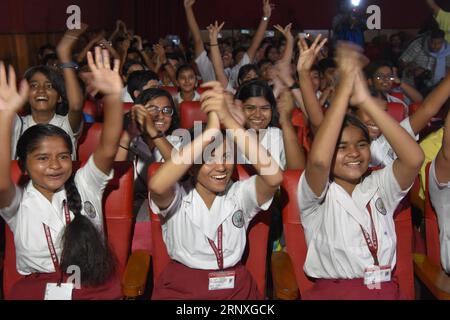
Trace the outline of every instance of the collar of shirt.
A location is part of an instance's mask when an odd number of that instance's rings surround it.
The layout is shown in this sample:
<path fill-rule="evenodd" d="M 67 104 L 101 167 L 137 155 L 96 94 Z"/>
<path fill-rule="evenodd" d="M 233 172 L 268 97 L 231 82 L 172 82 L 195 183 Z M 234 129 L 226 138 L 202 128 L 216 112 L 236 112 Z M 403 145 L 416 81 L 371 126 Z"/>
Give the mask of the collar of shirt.
<path fill-rule="evenodd" d="M 66 200 L 66 192 L 63 187 L 54 194 L 51 202 L 34 187 L 32 182 L 30 180 L 24 191 L 24 200 L 21 205 L 28 209 L 27 211 L 33 212 L 33 215 L 38 218 L 41 222 L 45 224 L 55 231 L 58 231 L 65 227 L 63 200 Z M 72 214 L 70 218 L 73 218 Z"/>
<path fill-rule="evenodd" d="M 235 209 L 237 205 L 234 193 L 229 192 L 233 184 L 230 182 L 225 191 L 221 194 L 217 194 L 210 209 L 208 209 L 205 203 L 193 185 L 191 181 L 190 181 L 185 184 L 186 194 L 182 199 L 186 214 L 193 224 L 197 226 L 202 231 L 204 235 L 210 239 L 215 239 L 216 237 L 219 226 L 231 215 L 236 211 Z"/>
<path fill-rule="evenodd" d="M 366 207 L 377 192 L 378 188 L 377 186 L 364 181 L 357 185 L 353 192 L 351 196 L 340 186 L 336 183 L 332 183 L 330 186 L 330 191 L 332 192 L 333 196 L 344 209 L 348 213 L 354 218 L 357 222 L 368 230 L 366 226 L 370 226 L 370 219 L 368 214 L 366 214 Z"/>

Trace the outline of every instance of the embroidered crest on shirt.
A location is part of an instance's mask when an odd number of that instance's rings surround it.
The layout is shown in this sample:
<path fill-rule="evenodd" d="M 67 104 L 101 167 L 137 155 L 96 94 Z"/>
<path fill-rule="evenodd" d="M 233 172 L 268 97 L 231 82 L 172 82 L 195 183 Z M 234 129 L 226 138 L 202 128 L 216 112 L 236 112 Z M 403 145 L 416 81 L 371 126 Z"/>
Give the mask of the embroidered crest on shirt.
<path fill-rule="evenodd" d="M 233 225 L 238 228 L 242 228 L 244 225 L 244 220 L 243 213 L 240 209 L 233 214 L 232 219 Z"/>
<path fill-rule="evenodd" d="M 387 211 L 381 198 L 378 198 L 375 203 L 376 208 L 382 215 L 386 215 L 387 213 Z"/>
<path fill-rule="evenodd" d="M 91 219 L 95 219 L 97 214 L 94 206 L 91 202 L 87 201 L 85 202 L 84 203 L 84 210 L 89 218 Z"/>

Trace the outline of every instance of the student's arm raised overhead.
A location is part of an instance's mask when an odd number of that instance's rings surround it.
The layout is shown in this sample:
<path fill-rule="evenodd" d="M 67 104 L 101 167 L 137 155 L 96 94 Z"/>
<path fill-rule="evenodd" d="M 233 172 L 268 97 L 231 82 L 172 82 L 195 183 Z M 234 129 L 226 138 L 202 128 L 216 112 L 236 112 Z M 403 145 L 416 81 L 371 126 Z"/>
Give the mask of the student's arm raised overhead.
<path fill-rule="evenodd" d="M 267 151 L 260 145 L 256 136 L 250 133 L 242 127 L 242 125 L 238 119 L 243 119 L 235 115 L 233 109 L 241 109 L 235 105 L 238 101 L 234 101 L 231 97 L 224 95 L 223 89 L 219 82 L 211 82 L 204 84 L 213 90 L 206 91 L 202 96 L 202 110 L 209 115 L 210 113 L 217 114 L 219 120 L 227 130 L 227 136 L 230 135 L 233 139 L 246 158 L 250 160 L 258 175 L 256 179 L 256 189 L 258 205 L 262 205 L 273 197 L 283 179 L 282 173 L 279 167 Z"/>
<path fill-rule="evenodd" d="M 328 182 L 334 154 L 338 139 L 349 104 L 350 97 L 353 91 L 355 76 L 360 68 L 361 54 L 358 46 L 350 44 L 339 44 L 336 55 L 338 70 L 341 77 L 333 100 L 318 129 L 313 142 L 310 153 L 308 156 L 305 172 L 305 176 L 308 184 L 316 196 L 320 196 L 326 187 Z"/>
<path fill-rule="evenodd" d="M 267 29 L 274 5 L 270 3 L 270 0 L 263 0 L 263 13 L 264 15 L 259 25 L 253 38 L 250 46 L 248 50 L 247 49 L 247 54 L 251 63 L 254 60 L 256 53 L 261 43 L 265 36 L 265 32 Z"/>
<path fill-rule="evenodd" d="M 280 62 L 285 63 L 291 63 L 293 54 L 294 44 L 294 38 L 291 32 L 292 24 L 293 23 L 289 23 L 286 27 L 283 28 L 283 27 L 279 25 L 275 25 L 274 28 L 278 30 L 285 37 L 286 41 L 286 46 L 284 51 L 280 60 Z"/>
<path fill-rule="evenodd" d="M 439 182 L 446 183 L 450 181 L 450 111 L 446 117 L 444 129 L 444 133 L 443 137 L 442 146 L 436 158 L 435 163 L 436 176 Z"/>
<path fill-rule="evenodd" d="M 75 133 L 79 131 L 83 118 L 83 110 L 84 100 L 78 77 L 74 68 L 64 68 L 62 72 L 64 78 L 69 108 L 68 116 L 69 122 L 73 132 Z M 57 47 L 57 52 L 60 62 L 64 64 L 72 62 L 72 50 L 81 35 L 86 31 L 88 27 L 86 24 L 82 24 L 81 29 L 67 30 Z"/>
<path fill-rule="evenodd" d="M 167 55 L 166 57 L 166 52 L 162 43 L 158 43 L 153 46 L 153 50 L 157 55 L 159 59 L 160 63 L 160 67 L 164 67 L 163 68 L 167 73 L 171 82 L 176 86 L 178 86 L 178 83 L 176 77 L 176 71 L 172 64 L 168 62 Z M 154 72 L 156 73 L 160 70 L 158 70 Z"/>
<path fill-rule="evenodd" d="M 327 39 L 322 39 L 320 34 L 314 41 L 310 48 L 304 38 L 300 38 L 298 44 L 300 50 L 300 54 L 297 66 L 297 70 L 299 74 L 299 79 L 301 91 L 307 114 L 306 115 L 310 121 L 314 131 L 320 126 L 323 119 L 323 112 L 314 90 L 311 78 L 311 69 L 316 60 L 317 56 L 324 45 L 327 41 Z"/>
<path fill-rule="evenodd" d="M 410 124 L 412 129 L 415 134 L 417 134 L 426 127 L 429 121 L 438 113 L 441 108 L 445 103 L 450 96 L 450 74 L 448 74 L 442 82 L 430 93 L 416 112 L 409 117 Z"/>
<path fill-rule="evenodd" d="M 184 4 L 185 8 L 186 16 L 190 32 L 192 33 L 192 35 L 194 42 L 194 50 L 195 56 L 196 58 L 201 55 L 204 50 L 204 46 L 203 41 L 201 35 L 200 29 L 196 20 L 193 10 L 193 5 L 195 4 L 195 0 L 184 0 Z"/>
<path fill-rule="evenodd" d="M 116 59 L 111 67 L 108 50 L 101 50 L 98 46 L 95 49 L 95 61 L 92 53 L 88 52 L 88 64 L 91 70 L 91 73 L 88 80 L 87 92 L 101 92 L 104 97 L 104 120 L 103 129 L 101 133 L 99 146 L 94 153 L 94 160 L 97 167 L 105 174 L 109 174 L 112 168 L 115 157 L 117 153 L 122 132 L 123 122 L 123 111 L 121 97 L 123 86 L 121 78 L 119 74 L 120 61 Z"/>
<path fill-rule="evenodd" d="M 14 69 L 10 66 L 8 77 L 7 77 L 4 63 L 0 61 L 0 208 L 5 208 L 9 206 L 14 198 L 15 194 L 15 189 L 11 175 L 11 135 L 13 123 L 17 112 L 21 109 L 26 102 L 28 97 L 29 88 L 27 83 L 24 79 L 21 83 L 20 92 L 17 91 L 16 82 L 16 77 Z"/>
<path fill-rule="evenodd" d="M 352 104 L 357 106 L 366 112 L 373 120 L 379 128 L 398 157 L 394 162 L 393 167 L 394 175 L 401 189 L 404 190 L 411 186 L 416 178 L 424 159 L 424 155 L 420 147 L 408 133 L 401 127 L 397 121 L 388 114 L 370 94 L 362 70 L 356 75 L 354 93 L 352 97 Z"/>
<path fill-rule="evenodd" d="M 218 40 L 218 35 L 223 27 L 224 25 L 224 21 L 219 25 L 216 20 L 215 23 L 208 26 L 207 28 L 209 32 L 210 44 L 210 50 L 211 58 L 215 73 L 217 81 L 219 81 L 225 89 L 228 85 L 228 79 L 225 73 L 223 65 L 222 57 L 219 49 Z"/>
<path fill-rule="evenodd" d="M 435 0 L 425 0 L 425 1 L 430 8 L 433 12 L 434 15 L 436 16 L 441 8 L 436 4 Z"/>
<path fill-rule="evenodd" d="M 396 83 L 403 90 L 407 97 L 408 97 L 415 103 L 421 102 L 423 101 L 423 97 L 421 93 L 414 87 L 410 85 L 405 82 L 402 82 L 398 76 L 398 72 L 397 68 L 393 67 L 394 75 L 394 83 Z"/>

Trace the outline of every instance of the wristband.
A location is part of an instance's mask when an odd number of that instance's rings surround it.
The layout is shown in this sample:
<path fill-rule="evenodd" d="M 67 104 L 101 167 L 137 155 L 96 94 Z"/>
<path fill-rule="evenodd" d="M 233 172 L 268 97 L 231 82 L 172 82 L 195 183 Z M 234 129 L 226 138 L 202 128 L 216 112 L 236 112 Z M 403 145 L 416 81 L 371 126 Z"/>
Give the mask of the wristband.
<path fill-rule="evenodd" d="M 218 46 L 218 44 L 210 44 L 210 46 Z"/>
<path fill-rule="evenodd" d="M 59 67 L 60 69 L 71 68 L 75 70 L 78 70 L 79 67 L 78 64 L 72 61 L 73 62 L 63 63 L 59 64 Z"/>

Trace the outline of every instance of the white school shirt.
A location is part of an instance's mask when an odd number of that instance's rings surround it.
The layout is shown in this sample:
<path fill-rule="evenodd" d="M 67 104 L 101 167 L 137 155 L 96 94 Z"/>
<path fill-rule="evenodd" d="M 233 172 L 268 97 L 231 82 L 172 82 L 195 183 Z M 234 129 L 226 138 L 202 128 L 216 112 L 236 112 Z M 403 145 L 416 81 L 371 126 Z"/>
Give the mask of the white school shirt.
<path fill-rule="evenodd" d="M 297 197 L 300 210 L 301 221 L 304 228 L 308 250 L 304 270 L 308 276 L 321 279 L 347 279 L 364 278 L 364 269 L 374 264 L 373 259 L 361 230 L 360 225 L 371 235 L 371 226 L 370 217 L 366 205 L 370 203 L 373 218 L 378 240 L 378 258 L 381 265 L 395 267 L 396 263 L 396 235 L 393 214 L 396 208 L 409 189 L 402 191 L 393 174 L 392 164 L 382 169 L 374 172 L 357 185 L 351 197 L 341 186 L 333 182 L 328 183 L 321 196 L 317 197 L 310 188 L 303 173 L 299 181 Z"/>
<path fill-rule="evenodd" d="M 264 147 L 270 154 L 273 160 L 277 163 L 281 170 L 285 170 L 286 164 L 286 160 L 283 136 L 282 130 L 276 127 L 269 126 L 266 130 L 266 132 L 263 137 L 259 137 L 260 141 L 259 140 L 260 145 Z M 244 156 L 240 150 L 238 150 L 237 155 L 237 164 L 251 164 L 251 162 Z"/>
<path fill-rule="evenodd" d="M 370 167 L 383 167 L 392 164 L 397 157 L 397 156 L 384 135 L 381 135 L 376 139 L 371 142 L 370 147 L 371 154 L 371 158 Z M 419 136 L 415 134 L 411 126 L 410 121 L 409 117 L 400 122 L 400 126 L 407 131 L 407 133 L 417 141 L 418 141 Z"/>
<path fill-rule="evenodd" d="M 11 154 L 12 160 L 16 160 L 16 151 L 17 143 L 22 134 L 29 128 L 37 124 L 36 123 L 31 115 L 20 117 L 17 115 L 15 118 L 13 128 L 11 144 Z M 68 115 L 64 116 L 55 114 L 53 118 L 50 120 L 49 124 L 51 124 L 61 128 L 70 136 L 72 143 L 73 150 L 72 155 L 72 160 L 77 160 L 77 141 L 82 131 L 83 127 L 83 121 L 80 125 L 78 132 L 74 133 L 71 127 Z"/>
<path fill-rule="evenodd" d="M 134 103 L 134 102 L 131 96 L 128 91 L 128 87 L 126 85 L 122 90 L 122 102 L 125 103 Z"/>
<path fill-rule="evenodd" d="M 441 184 L 436 177 L 435 166 L 435 160 L 432 161 L 429 173 L 429 190 L 431 202 L 437 214 L 439 228 L 440 250 L 441 264 L 446 273 L 450 273 L 450 199 L 450 181 Z"/>
<path fill-rule="evenodd" d="M 175 101 L 178 105 L 182 103 L 183 102 L 184 102 L 183 98 L 181 96 L 181 92 L 178 92 L 176 96 L 174 98 Z M 201 96 L 200 95 L 197 91 L 194 91 L 194 97 L 192 101 L 200 101 Z"/>
<path fill-rule="evenodd" d="M 207 239 L 212 239 L 218 247 L 218 228 L 222 223 L 223 231 L 223 246 L 224 268 L 233 267 L 240 262 L 246 246 L 247 229 L 251 220 L 261 210 L 267 210 L 271 204 L 272 198 L 262 205 L 258 206 L 256 194 L 255 175 L 246 180 L 235 182 L 229 185 L 223 194 L 217 195 L 210 210 L 206 206 L 203 200 L 194 187 L 191 179 L 182 184 L 176 183 L 175 188 L 175 196 L 169 207 L 161 211 L 150 198 L 150 206 L 154 214 L 160 214 L 164 242 L 171 258 L 191 268 L 207 270 L 218 270 L 218 263 L 215 254 Z M 261 250 L 266 250 L 265 244 L 262 244 Z"/>
<path fill-rule="evenodd" d="M 10 206 L 6 208 L 0 209 L 0 214 L 13 232 L 16 252 L 16 269 L 22 275 L 28 275 L 32 273 L 51 273 L 55 272 L 44 230 L 43 223 L 50 228 L 52 238 L 59 262 L 61 257 L 62 247 L 61 238 L 65 229 L 65 216 L 63 202 L 66 198 L 66 190 L 62 188 L 54 194 L 51 202 L 46 199 L 33 185 L 31 181 L 24 188 L 16 186 L 15 196 Z M 90 219 L 99 231 L 103 232 L 102 196 L 107 183 L 113 176 L 113 171 L 107 176 L 97 168 L 91 155 L 88 162 L 75 173 L 75 183 L 80 194 L 83 208 L 82 213 Z M 70 216 L 73 221 L 74 216 L 71 211 Z"/>

